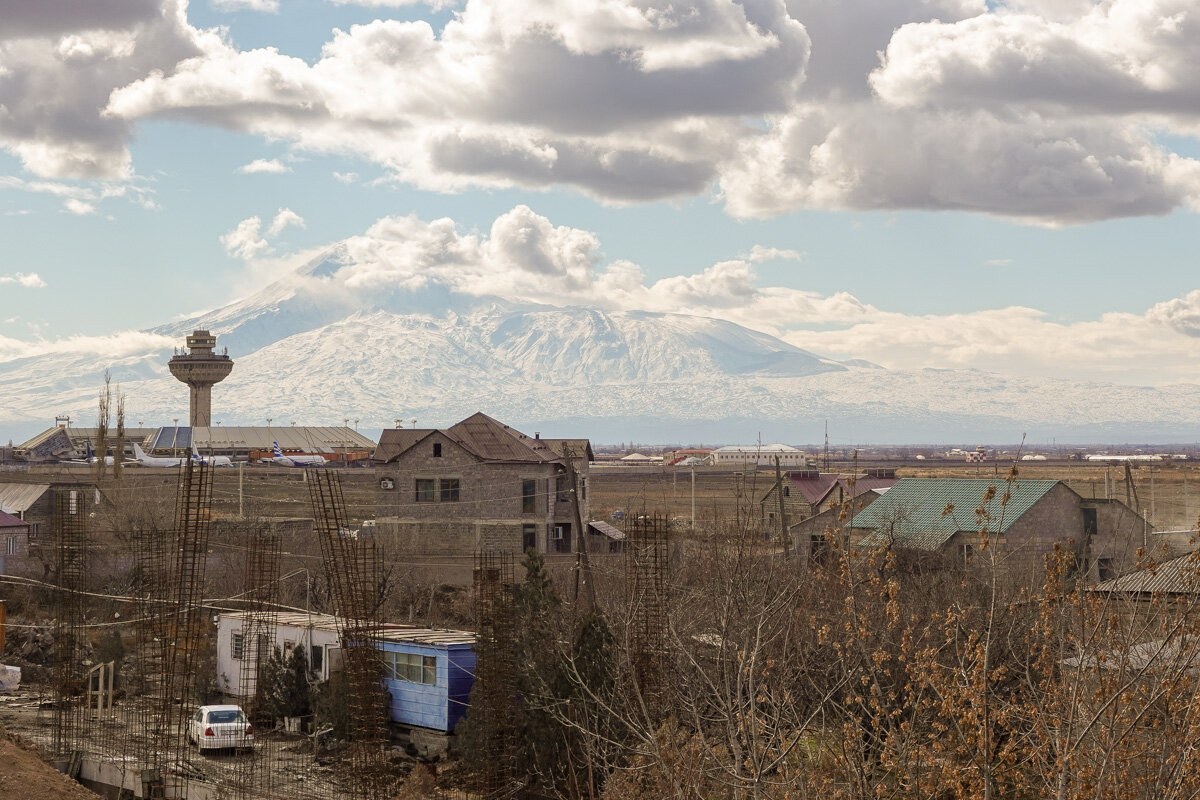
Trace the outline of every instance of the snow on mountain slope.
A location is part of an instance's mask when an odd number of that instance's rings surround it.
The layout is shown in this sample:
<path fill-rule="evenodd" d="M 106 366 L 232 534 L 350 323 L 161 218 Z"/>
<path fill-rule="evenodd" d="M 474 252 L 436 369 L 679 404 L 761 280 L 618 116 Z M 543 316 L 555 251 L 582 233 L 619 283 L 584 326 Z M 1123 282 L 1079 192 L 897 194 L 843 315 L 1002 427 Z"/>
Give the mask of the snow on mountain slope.
<path fill-rule="evenodd" d="M 610 441 L 637 438 L 660 441 L 750 441 L 760 432 L 772 439 L 819 441 L 825 418 L 856 441 L 1016 440 L 1024 432 L 1077 440 L 1192 440 L 1200 419 L 1200 389 L 1194 386 L 1155 388 L 1010 378 L 972 370 L 895 372 L 864 361 L 835 362 L 727 321 L 687 315 L 553 306 L 462 294 L 434 281 L 351 292 L 344 270 L 351 256 L 339 245 L 259 293 L 216 311 L 153 329 L 180 342 L 193 328 L 208 327 L 236 360 L 234 372 L 213 391 L 214 419 L 230 424 L 263 424 L 267 417 L 302 424 L 337 424 L 349 417 L 368 430 L 392 425 L 395 418 L 416 418 L 424 425 L 449 424 L 480 409 L 519 427 Z M 108 360 L 89 355 L 63 354 L 0 362 L 0 435 L 20 440 L 65 412 L 86 425 L 95 419 L 96 398 L 106 366 L 127 397 L 127 420 L 154 425 L 187 416 L 187 389 L 166 373 L 167 348 Z"/>

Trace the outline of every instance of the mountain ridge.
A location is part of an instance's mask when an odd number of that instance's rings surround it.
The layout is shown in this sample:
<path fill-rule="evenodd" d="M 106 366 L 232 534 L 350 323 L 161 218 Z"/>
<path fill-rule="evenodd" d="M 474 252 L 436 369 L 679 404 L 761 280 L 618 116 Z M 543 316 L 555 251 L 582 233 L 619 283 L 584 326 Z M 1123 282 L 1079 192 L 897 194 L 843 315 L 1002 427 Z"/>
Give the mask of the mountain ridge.
<path fill-rule="evenodd" d="M 549 304 L 461 293 L 435 281 L 368 292 L 354 290 L 345 274 L 351 259 L 345 247 L 334 247 L 253 295 L 210 312 L 152 328 L 148 331 L 180 341 L 195 328 L 209 328 L 235 359 L 234 372 L 213 391 L 214 419 L 230 424 L 264 424 L 267 417 L 307 424 L 340 424 L 349 418 L 372 430 L 392 425 L 396 417 L 445 426 L 480 409 L 515 426 L 603 441 L 751 441 L 760 433 L 770 440 L 820 441 L 825 418 L 854 441 L 1017 441 L 1023 433 L 1102 442 L 1123 434 L 1142 440 L 1191 440 L 1200 421 L 1200 386 L 1145 387 L 1011 377 L 973 370 L 892 371 L 860 359 L 835 361 L 726 320 L 684 314 Z M 90 424 L 105 367 L 128 397 L 128 421 L 158 424 L 186 416 L 187 390 L 166 372 L 170 348 L 152 349 L 117 359 L 68 353 L 0 362 L 0 433 L 15 437 L 49 425 L 61 412 Z"/>

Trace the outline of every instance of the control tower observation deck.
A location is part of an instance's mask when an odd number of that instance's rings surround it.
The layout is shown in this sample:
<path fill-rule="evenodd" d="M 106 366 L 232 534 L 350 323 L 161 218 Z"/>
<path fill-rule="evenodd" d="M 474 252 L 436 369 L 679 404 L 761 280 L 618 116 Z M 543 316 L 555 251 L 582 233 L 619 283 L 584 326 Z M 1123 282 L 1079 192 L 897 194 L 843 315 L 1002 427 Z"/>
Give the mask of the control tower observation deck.
<path fill-rule="evenodd" d="M 189 424 L 193 427 L 207 427 L 211 425 L 211 387 L 231 374 L 233 362 L 227 353 L 215 354 L 216 338 L 206 330 L 196 330 L 186 339 L 187 349 L 176 353 L 169 361 L 169 371 L 177 379 L 190 387 L 190 403 Z"/>

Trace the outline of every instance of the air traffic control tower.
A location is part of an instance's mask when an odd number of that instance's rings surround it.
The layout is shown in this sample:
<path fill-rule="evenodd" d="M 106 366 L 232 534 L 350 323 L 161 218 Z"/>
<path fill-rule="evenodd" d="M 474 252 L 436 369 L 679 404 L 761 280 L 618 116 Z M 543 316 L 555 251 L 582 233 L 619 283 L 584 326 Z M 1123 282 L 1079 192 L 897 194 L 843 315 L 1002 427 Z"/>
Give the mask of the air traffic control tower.
<path fill-rule="evenodd" d="M 227 353 L 215 354 L 216 338 L 206 330 L 196 330 L 186 339 L 187 349 L 176 353 L 169 361 L 169 368 L 172 375 L 190 387 L 190 408 L 189 423 L 191 427 L 207 427 L 211 425 L 211 387 L 231 374 L 233 362 Z"/>

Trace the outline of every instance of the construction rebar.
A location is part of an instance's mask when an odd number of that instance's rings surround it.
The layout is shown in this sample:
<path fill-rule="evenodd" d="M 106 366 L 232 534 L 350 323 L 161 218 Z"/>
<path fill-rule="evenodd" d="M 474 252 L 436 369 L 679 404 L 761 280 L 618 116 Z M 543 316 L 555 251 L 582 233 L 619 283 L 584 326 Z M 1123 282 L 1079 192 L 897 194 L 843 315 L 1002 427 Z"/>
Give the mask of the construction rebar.
<path fill-rule="evenodd" d="M 243 708 L 259 732 L 252 750 L 238 762 L 236 796 L 241 798 L 270 797 L 273 790 L 273 766 L 274 742 L 265 734 L 265 721 L 260 681 L 264 661 L 271 656 L 271 643 L 274 639 L 277 615 L 280 536 L 268 528 L 252 525 L 246 527 L 244 586 L 242 596 L 244 610 L 241 616 L 241 658 L 238 689 L 243 699 Z"/>
<path fill-rule="evenodd" d="M 660 685 L 667 647 L 668 596 L 667 591 L 668 563 L 668 520 L 658 515 L 643 515 L 627 518 L 624 560 L 628 611 L 628 629 L 629 651 L 635 678 L 644 690 L 651 691 Z"/>
<path fill-rule="evenodd" d="M 477 626 L 476 665 L 476 689 L 472 695 L 471 720 L 480 725 L 483 772 L 479 777 L 483 797 L 492 800 L 514 796 L 517 789 L 516 721 L 514 715 L 517 691 L 512 624 L 512 594 L 514 583 L 513 559 L 509 552 L 482 551 L 475 554 L 474 581 Z"/>
<path fill-rule="evenodd" d="M 314 528 L 320 542 L 326 574 L 337 623 L 342 655 L 342 668 L 348 690 L 349 734 L 349 763 L 345 770 L 345 793 L 357 800 L 380 800 L 389 796 L 394 780 L 384 753 L 386 722 L 384 715 L 385 704 L 381 683 L 383 663 L 374 641 L 379 631 L 378 611 L 381 600 L 379 549 L 374 539 L 350 528 L 339 477 L 333 470 L 313 469 L 306 471 L 314 517 Z"/>
<path fill-rule="evenodd" d="M 55 537 L 54 565 L 56 589 L 54 599 L 55 621 L 52 660 L 52 684 L 54 697 L 53 748 L 56 755 L 67 756 L 80 749 L 81 711 L 78 699 L 83 690 L 83 642 L 81 626 L 83 622 L 83 601 L 87 571 L 87 511 L 83 489 L 62 487 L 53 491 L 53 517 Z"/>

